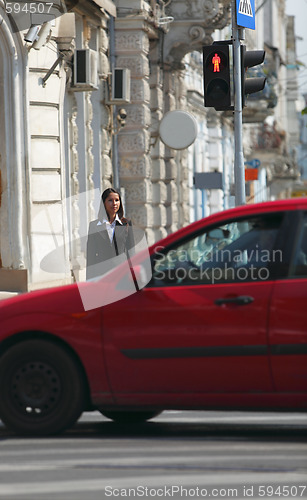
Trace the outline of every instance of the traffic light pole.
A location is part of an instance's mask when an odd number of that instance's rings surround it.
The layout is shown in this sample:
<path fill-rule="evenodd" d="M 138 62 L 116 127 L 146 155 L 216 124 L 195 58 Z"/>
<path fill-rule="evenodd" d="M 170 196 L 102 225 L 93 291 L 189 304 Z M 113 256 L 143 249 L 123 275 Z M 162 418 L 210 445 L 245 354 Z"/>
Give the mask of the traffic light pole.
<path fill-rule="evenodd" d="M 234 86 L 235 90 L 234 95 L 235 95 L 234 106 L 234 141 L 235 145 L 234 164 L 235 192 L 235 206 L 246 204 L 245 189 L 245 171 L 243 151 L 243 137 L 242 114 L 242 108 L 241 61 L 240 29 L 238 27 L 236 21 L 236 0 L 233 0 L 232 11 L 232 29 L 233 47 L 234 69 Z"/>

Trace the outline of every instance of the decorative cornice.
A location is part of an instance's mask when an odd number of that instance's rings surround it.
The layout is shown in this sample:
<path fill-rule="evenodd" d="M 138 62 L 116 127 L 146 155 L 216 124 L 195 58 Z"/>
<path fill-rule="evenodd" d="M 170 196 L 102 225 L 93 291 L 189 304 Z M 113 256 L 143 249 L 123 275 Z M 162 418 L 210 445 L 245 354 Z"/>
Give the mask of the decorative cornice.
<path fill-rule="evenodd" d="M 177 0 L 171 2 L 167 8 L 167 15 L 174 19 L 168 31 L 164 36 L 164 62 L 174 68 L 181 67 L 183 57 L 189 52 L 196 50 L 201 50 L 202 46 L 213 42 L 211 34 L 217 29 L 222 29 L 230 23 L 231 19 L 231 0 Z"/>

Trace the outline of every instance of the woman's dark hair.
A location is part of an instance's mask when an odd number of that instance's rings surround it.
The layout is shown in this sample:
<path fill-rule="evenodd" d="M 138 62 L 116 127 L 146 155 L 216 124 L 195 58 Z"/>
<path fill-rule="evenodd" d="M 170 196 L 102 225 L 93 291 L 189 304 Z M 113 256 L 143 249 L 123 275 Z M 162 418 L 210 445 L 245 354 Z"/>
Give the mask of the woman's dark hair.
<path fill-rule="evenodd" d="M 124 213 L 122 201 L 120 193 L 116 189 L 112 188 L 107 188 L 102 194 L 101 198 L 101 202 L 98 214 L 98 218 L 101 222 L 105 216 L 108 215 L 105 209 L 104 205 L 105 201 L 111 193 L 116 193 L 119 197 L 120 205 L 119 209 L 117 213 L 120 220 L 124 223 L 128 222 L 127 221 L 124 217 Z"/>

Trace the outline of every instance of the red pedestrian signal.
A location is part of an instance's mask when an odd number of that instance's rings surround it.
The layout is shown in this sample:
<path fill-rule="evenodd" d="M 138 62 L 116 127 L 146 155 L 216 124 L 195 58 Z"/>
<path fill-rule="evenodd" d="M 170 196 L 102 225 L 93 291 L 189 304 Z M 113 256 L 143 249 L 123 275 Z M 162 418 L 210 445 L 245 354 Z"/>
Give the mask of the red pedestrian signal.
<path fill-rule="evenodd" d="M 214 44 L 212 46 L 203 46 L 203 63 L 204 85 L 204 98 L 206 107 L 213 107 L 217 110 L 225 110 L 232 109 L 231 102 L 230 72 L 229 51 L 229 45 Z"/>
<path fill-rule="evenodd" d="M 214 72 L 220 72 L 220 67 L 221 59 L 217 53 L 215 53 L 214 57 L 212 59 L 212 63 L 214 67 Z"/>

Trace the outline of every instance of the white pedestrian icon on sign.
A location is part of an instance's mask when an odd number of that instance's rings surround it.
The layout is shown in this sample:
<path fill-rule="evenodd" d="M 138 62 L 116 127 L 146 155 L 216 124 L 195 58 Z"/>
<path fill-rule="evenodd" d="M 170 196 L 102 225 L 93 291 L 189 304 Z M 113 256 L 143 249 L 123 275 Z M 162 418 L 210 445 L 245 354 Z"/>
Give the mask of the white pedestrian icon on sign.
<path fill-rule="evenodd" d="M 253 17 L 253 12 L 250 0 L 241 0 L 239 6 L 238 13 L 244 15 L 248 16 Z"/>

